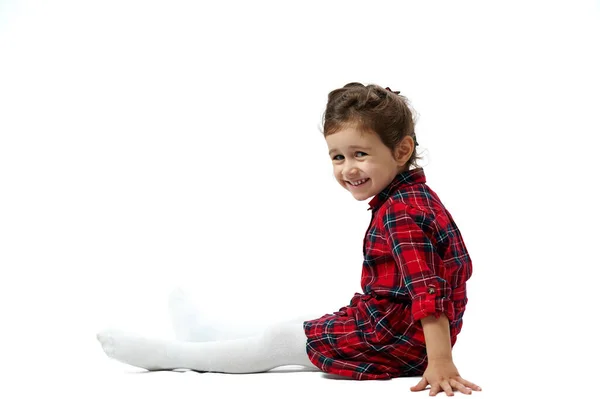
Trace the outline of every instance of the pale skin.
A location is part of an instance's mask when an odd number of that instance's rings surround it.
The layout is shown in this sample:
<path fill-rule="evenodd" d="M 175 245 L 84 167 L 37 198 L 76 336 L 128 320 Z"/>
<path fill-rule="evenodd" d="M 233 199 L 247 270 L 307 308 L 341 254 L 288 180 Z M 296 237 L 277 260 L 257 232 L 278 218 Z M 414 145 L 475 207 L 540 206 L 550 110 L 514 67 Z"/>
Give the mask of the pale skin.
<path fill-rule="evenodd" d="M 351 192 L 356 200 L 362 201 L 377 194 L 391 182 L 397 174 L 408 169 L 408 162 L 415 148 L 413 137 L 406 136 L 398 143 L 393 151 L 388 148 L 374 132 L 362 132 L 354 126 L 350 125 L 333 134 L 326 136 L 327 143 L 334 170 L 334 174 L 339 184 Z M 414 392 L 426 390 L 427 386 L 431 387 L 429 395 L 434 396 L 441 392 L 445 392 L 447 396 L 453 396 L 455 390 L 467 394 L 471 394 L 473 390 L 480 391 L 480 387 L 473 383 L 462 378 L 453 362 L 449 322 L 446 316 L 442 314 L 437 318 L 433 316 L 429 316 L 420 320 L 422 325 L 426 343 L 428 365 L 419 383 L 410 389 Z M 366 179 L 365 183 L 359 186 L 353 186 L 350 182 L 360 182 Z"/>

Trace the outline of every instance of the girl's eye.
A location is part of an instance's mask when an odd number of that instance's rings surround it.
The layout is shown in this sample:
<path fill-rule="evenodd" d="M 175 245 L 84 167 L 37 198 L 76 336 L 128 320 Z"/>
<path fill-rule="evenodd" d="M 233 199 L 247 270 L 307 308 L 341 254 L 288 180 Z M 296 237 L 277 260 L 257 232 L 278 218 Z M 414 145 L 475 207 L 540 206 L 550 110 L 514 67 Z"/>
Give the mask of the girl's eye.
<path fill-rule="evenodd" d="M 368 155 L 370 155 L 365 152 L 359 151 L 356 151 L 354 154 L 356 157 L 361 158 Z M 344 156 L 339 154 L 330 159 L 336 161 L 340 161 L 345 158 L 344 157 Z"/>

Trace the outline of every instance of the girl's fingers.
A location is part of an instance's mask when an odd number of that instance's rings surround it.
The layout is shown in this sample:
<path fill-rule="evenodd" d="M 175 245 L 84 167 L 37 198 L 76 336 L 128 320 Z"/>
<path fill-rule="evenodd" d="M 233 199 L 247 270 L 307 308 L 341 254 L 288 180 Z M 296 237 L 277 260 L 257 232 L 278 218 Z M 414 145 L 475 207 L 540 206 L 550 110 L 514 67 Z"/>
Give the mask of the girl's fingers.
<path fill-rule="evenodd" d="M 412 387 L 411 386 L 411 391 L 420 391 L 425 390 L 428 384 L 427 380 L 424 378 L 422 378 L 416 386 Z"/>
<path fill-rule="evenodd" d="M 477 386 L 477 385 L 466 380 L 461 377 L 457 377 L 456 380 L 465 386 L 477 391 L 481 391 L 481 387 Z"/>
<path fill-rule="evenodd" d="M 447 381 L 442 381 L 440 384 L 441 388 L 443 389 L 447 396 L 454 396 L 453 390 L 449 382 Z"/>
<path fill-rule="evenodd" d="M 452 388 L 457 390 L 464 394 L 470 394 L 472 393 L 472 389 L 463 385 L 463 384 L 454 379 L 452 379 L 451 381 L 450 379 L 450 384 L 452 387 Z"/>
<path fill-rule="evenodd" d="M 443 391 L 445 392 L 447 396 L 454 396 L 453 390 L 456 390 L 464 394 L 471 394 L 473 390 L 481 391 L 481 388 L 475 384 L 470 382 L 466 380 L 461 377 L 456 377 L 449 380 L 443 381 L 437 385 L 437 383 L 432 385 L 429 394 L 430 396 L 434 396 Z M 426 389 L 428 385 L 428 381 L 423 377 L 415 386 L 411 387 L 411 391 L 422 391 Z"/>

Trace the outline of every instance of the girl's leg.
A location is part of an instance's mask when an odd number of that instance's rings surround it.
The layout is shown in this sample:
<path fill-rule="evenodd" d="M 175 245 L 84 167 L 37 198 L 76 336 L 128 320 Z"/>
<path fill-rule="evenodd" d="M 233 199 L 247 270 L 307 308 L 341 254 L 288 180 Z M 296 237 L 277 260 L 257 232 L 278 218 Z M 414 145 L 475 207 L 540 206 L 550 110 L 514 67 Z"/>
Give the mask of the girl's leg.
<path fill-rule="evenodd" d="M 279 366 L 290 365 L 304 366 L 312 370 L 319 370 L 310 361 L 306 352 L 306 338 L 302 323 L 283 322 L 269 326 L 261 334 L 254 337 L 231 340 L 208 342 L 192 342 L 170 341 L 144 338 L 116 331 L 100 333 L 98 338 L 108 356 L 124 363 L 150 370 L 169 370 L 180 368 L 202 371 L 230 373 L 249 373 L 264 372 Z"/>
<path fill-rule="evenodd" d="M 232 327 L 210 321 L 207 317 L 189 298 L 182 289 L 178 288 L 173 291 L 169 297 L 169 312 L 172 326 L 177 340 L 191 342 L 201 342 L 225 340 L 244 338 L 260 335 L 265 327 L 259 328 L 254 328 L 245 325 Z"/>
<path fill-rule="evenodd" d="M 233 325 L 211 322 L 207 317 L 192 301 L 181 288 L 177 288 L 169 295 L 169 309 L 170 317 L 174 332 L 177 340 L 191 342 L 202 342 L 228 340 L 251 337 L 259 335 L 263 332 L 264 326 Z M 316 316 L 307 316 L 301 317 L 296 317 L 286 321 L 299 323 L 305 320 L 311 320 L 316 318 Z"/>

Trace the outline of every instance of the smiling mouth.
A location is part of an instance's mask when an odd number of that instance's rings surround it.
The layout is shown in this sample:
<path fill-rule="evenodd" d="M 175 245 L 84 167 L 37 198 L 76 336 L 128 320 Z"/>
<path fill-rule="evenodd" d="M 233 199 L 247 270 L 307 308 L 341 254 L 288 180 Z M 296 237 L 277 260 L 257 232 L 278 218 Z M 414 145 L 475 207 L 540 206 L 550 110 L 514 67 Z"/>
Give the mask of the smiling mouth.
<path fill-rule="evenodd" d="M 371 179 L 367 178 L 366 179 L 362 179 L 354 182 L 347 181 L 348 184 L 353 187 L 359 187 L 363 185 L 368 181 Z"/>

